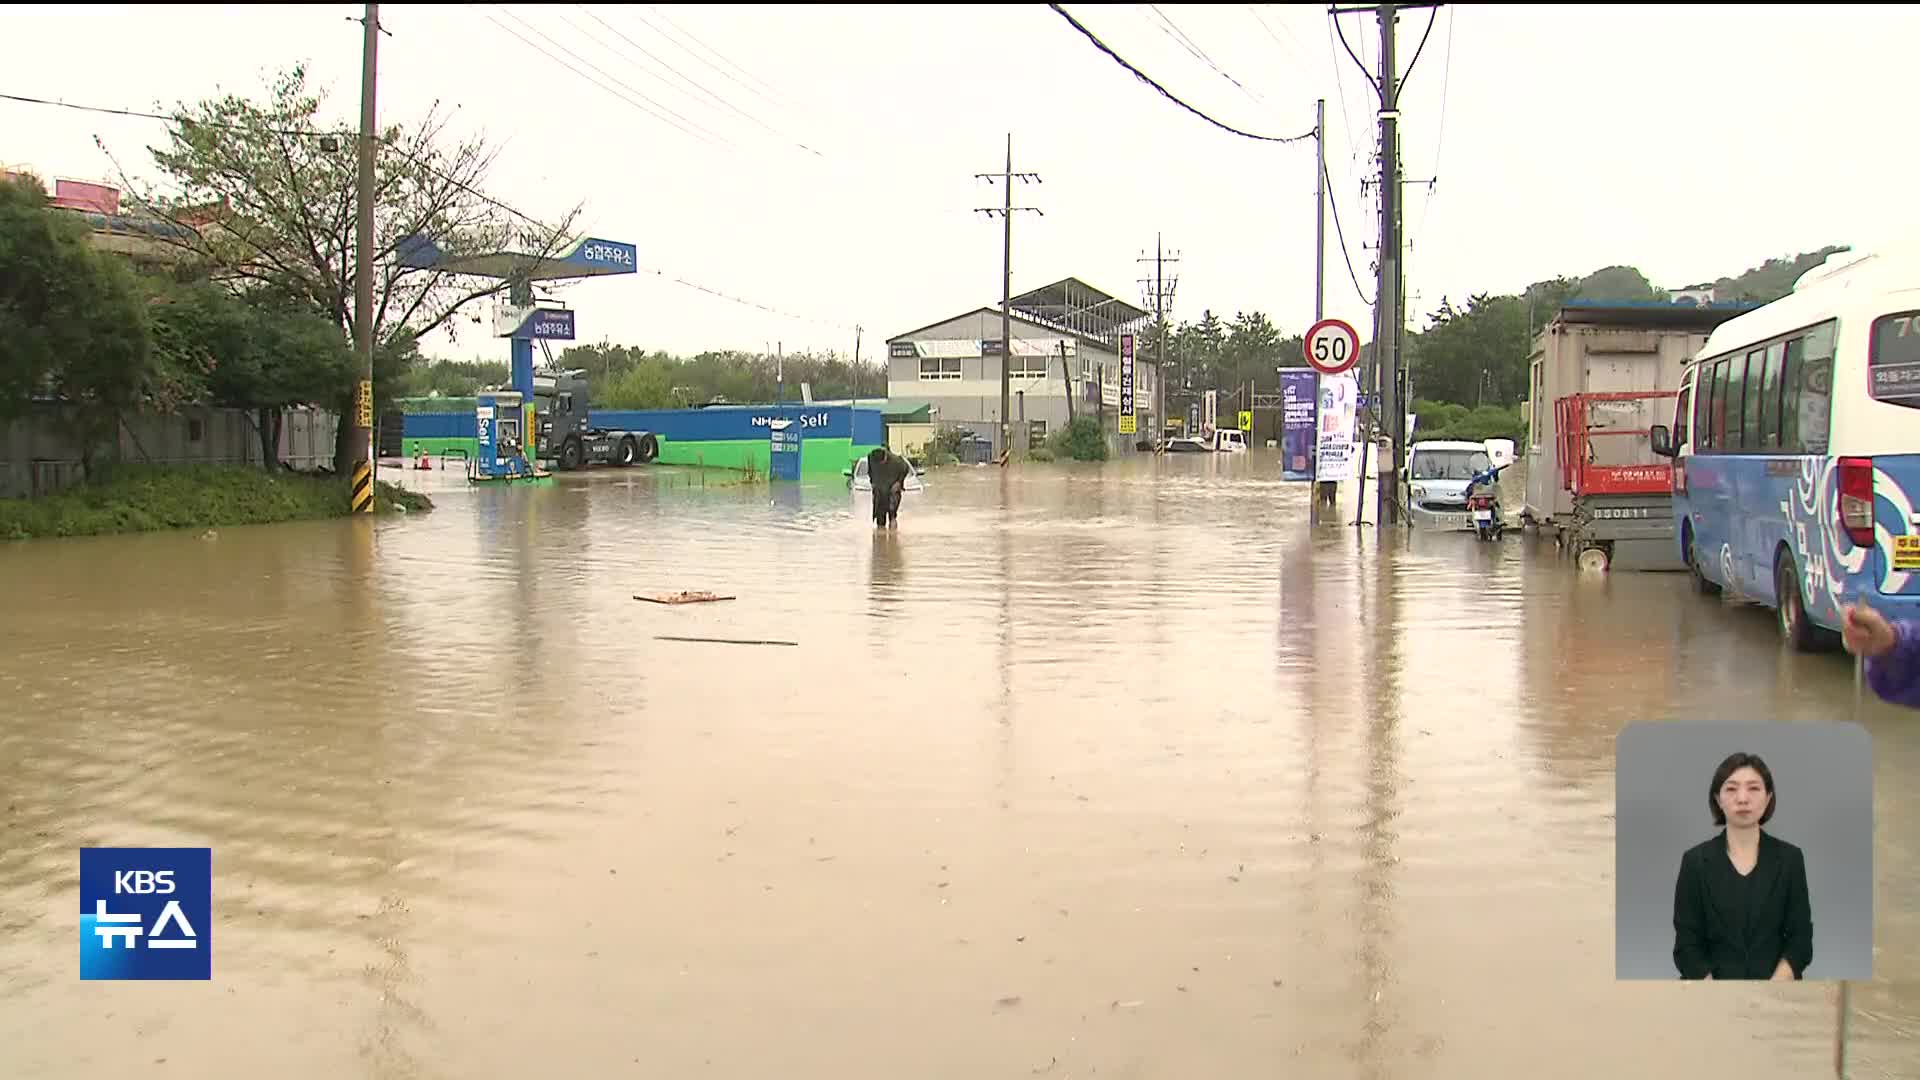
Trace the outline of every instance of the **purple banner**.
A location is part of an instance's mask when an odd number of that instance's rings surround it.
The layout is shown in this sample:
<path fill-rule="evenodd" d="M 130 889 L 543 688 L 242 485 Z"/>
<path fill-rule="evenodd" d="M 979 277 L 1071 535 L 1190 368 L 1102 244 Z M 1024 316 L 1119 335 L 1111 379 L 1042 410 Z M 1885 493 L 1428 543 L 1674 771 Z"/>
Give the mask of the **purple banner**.
<path fill-rule="evenodd" d="M 1310 369 L 1281 371 L 1282 419 L 1280 446 L 1283 459 L 1282 478 L 1288 481 L 1312 481 L 1315 476 L 1316 415 L 1318 402 L 1318 374 Z"/>

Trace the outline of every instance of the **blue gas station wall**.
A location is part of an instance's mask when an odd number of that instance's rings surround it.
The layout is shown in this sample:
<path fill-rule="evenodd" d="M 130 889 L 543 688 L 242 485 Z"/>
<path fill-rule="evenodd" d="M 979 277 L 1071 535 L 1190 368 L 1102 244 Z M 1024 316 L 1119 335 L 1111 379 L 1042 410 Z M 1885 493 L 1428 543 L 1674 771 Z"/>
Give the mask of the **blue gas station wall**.
<path fill-rule="evenodd" d="M 841 404 L 810 405 L 798 403 L 668 410 L 591 410 L 590 422 L 601 429 L 649 430 L 660 440 L 661 463 L 768 470 L 770 422 L 784 418 L 799 427 L 803 434 L 803 472 L 838 474 L 854 457 L 882 444 L 883 428 L 879 401 L 872 406 Z M 408 442 L 475 438 L 475 418 L 472 411 L 441 413 L 409 413 L 404 416 L 403 439 Z"/>

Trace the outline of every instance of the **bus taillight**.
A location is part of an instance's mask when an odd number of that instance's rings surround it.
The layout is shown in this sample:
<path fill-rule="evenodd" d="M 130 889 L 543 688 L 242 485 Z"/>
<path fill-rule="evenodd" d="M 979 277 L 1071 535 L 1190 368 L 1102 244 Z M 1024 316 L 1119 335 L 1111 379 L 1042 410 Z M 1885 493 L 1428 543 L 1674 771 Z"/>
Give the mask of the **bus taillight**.
<path fill-rule="evenodd" d="M 1875 543 L 1873 462 L 1871 458 L 1846 457 L 1838 460 L 1839 488 L 1838 506 L 1841 526 L 1855 546 L 1870 547 Z"/>

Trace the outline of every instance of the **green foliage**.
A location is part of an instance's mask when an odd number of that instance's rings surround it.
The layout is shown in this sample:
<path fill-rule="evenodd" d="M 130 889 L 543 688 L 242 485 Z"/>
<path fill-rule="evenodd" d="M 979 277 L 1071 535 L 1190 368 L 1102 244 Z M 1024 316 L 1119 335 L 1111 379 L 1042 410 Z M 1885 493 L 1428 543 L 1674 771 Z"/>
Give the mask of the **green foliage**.
<path fill-rule="evenodd" d="M 348 337 L 352 335 L 356 229 L 356 139 L 338 134 L 352 124 L 325 114 L 323 92 L 309 87 L 305 69 L 297 66 L 277 76 L 259 102 L 230 95 L 175 107 L 167 144 L 151 151 L 166 190 L 129 192 L 135 203 L 175 220 L 205 224 L 187 243 L 219 281 L 262 287 L 321 315 Z M 417 125 L 387 127 L 377 138 L 377 163 L 374 322 L 376 392 L 395 383 L 416 356 L 412 342 L 435 328 L 460 329 L 456 316 L 472 302 L 505 289 L 503 281 L 403 267 L 395 258 L 398 246 L 418 234 L 450 252 L 516 250 L 534 258 L 558 252 L 568 241 L 577 210 L 554 228 L 531 227 L 483 194 L 482 185 L 494 154 L 482 140 L 449 138 L 446 113 L 431 110 Z M 355 383 L 350 376 L 336 384 L 326 404 L 346 413 Z M 344 473 L 351 453 L 348 425 L 342 425 L 335 466 Z"/>
<path fill-rule="evenodd" d="M 78 434 L 88 447 L 112 433 L 122 413 L 138 407 L 168 408 L 188 393 L 191 380 L 156 355 L 148 334 L 148 315 L 137 279 L 125 261 L 93 251 L 84 224 L 74 216 L 48 210 L 44 189 L 35 178 L 0 181 L 0 418 L 19 415 L 35 396 L 54 395 L 77 407 Z"/>
<path fill-rule="evenodd" d="M 1768 303 L 1786 296 L 1801 275 L 1820 264 L 1830 255 L 1851 250 L 1846 245 L 1830 245 L 1809 253 L 1772 259 L 1735 277 L 1723 277 L 1713 283 L 1717 298 L 1723 301 L 1744 301 Z"/>
<path fill-rule="evenodd" d="M 242 466 L 188 466 L 117 465 L 101 470 L 97 478 L 68 492 L 35 499 L 0 499 L 0 540 L 138 532 L 167 529 L 220 527 L 340 517 L 350 513 L 348 482 L 344 478 L 263 472 Z M 376 485 L 376 506 L 381 512 L 430 510 L 433 504 L 425 497 L 382 482 Z"/>
<path fill-rule="evenodd" d="M 1048 447 L 1043 445 L 1033 447 L 1027 452 L 1026 460 L 1037 463 L 1049 463 L 1056 460 L 1056 454 Z"/>
<path fill-rule="evenodd" d="M 950 463 L 957 460 L 962 446 L 967 440 L 968 430 L 957 426 L 949 426 L 940 428 L 928 443 L 928 452 L 930 461 L 936 455 L 940 455 L 947 459 L 943 463 Z"/>
<path fill-rule="evenodd" d="M 1048 448 L 1055 457 L 1081 461 L 1106 461 L 1109 455 L 1108 445 L 1097 421 L 1088 417 L 1078 417 L 1048 438 Z"/>
<path fill-rule="evenodd" d="M 1458 440 L 1478 442 L 1498 438 L 1522 441 L 1525 434 L 1525 423 L 1517 407 L 1486 405 L 1470 411 L 1460 405 L 1417 401 L 1415 411 L 1421 418 L 1412 436 L 1414 440 Z M 1444 416 L 1446 423 L 1434 422 Z M 1421 411 L 1422 405 L 1430 407 L 1428 411 Z"/>

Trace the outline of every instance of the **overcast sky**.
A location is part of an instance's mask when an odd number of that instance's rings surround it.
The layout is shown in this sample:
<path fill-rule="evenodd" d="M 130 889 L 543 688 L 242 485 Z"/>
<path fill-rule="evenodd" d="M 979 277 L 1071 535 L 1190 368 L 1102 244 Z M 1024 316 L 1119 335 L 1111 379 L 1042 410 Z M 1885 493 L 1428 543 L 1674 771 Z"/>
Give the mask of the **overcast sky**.
<path fill-rule="evenodd" d="M 1073 276 L 1139 304 L 1141 264 L 1158 231 L 1180 255 L 1176 318 L 1259 309 L 1293 333 L 1313 319 L 1313 146 L 1244 140 L 1212 126 L 1145 87 L 1045 6 L 807 6 L 383 5 L 379 100 L 382 123 L 418 118 L 436 98 L 460 108 L 456 125 L 504 145 L 486 190 L 529 214 L 552 218 L 583 199 L 590 234 L 637 243 L 644 274 L 570 287 L 583 338 L 674 350 L 851 347 L 859 324 L 870 360 L 888 337 L 1000 299 L 1000 225 L 973 209 L 999 203 L 998 190 L 971 175 L 1001 167 L 1010 131 L 1016 167 L 1043 175 L 1016 196 L 1046 212 L 1015 220 L 1014 290 Z M 1672 288 L 1834 242 L 1871 247 L 1913 223 L 1903 197 L 1920 161 L 1920 143 L 1894 103 L 1910 99 L 1911 59 L 1900 52 L 1920 27 L 1915 8 L 1449 5 L 1441 10 L 1401 98 L 1411 315 L 1474 291 L 1514 291 L 1540 278 L 1628 262 Z M 9 6 L 1 17 L 10 47 L 0 92 L 132 109 L 260 88 L 268 71 L 304 60 L 341 125 L 357 122 L 360 51 L 357 5 L 299 6 Z M 1199 109 L 1245 131 L 1292 136 L 1311 130 L 1315 98 L 1327 98 L 1329 169 L 1350 255 L 1369 298 L 1377 215 L 1360 182 L 1373 171 L 1377 101 L 1318 5 L 1065 5 L 1114 50 Z M 112 175 L 96 134 L 128 168 L 144 166 L 161 124 L 0 101 L 0 162 L 82 180 Z M 1329 217 L 1326 268 L 1327 313 L 1368 325 Z M 1380 30 L 1371 14 L 1340 20 L 1361 60 L 1376 64 Z M 505 342 L 468 335 L 427 345 L 440 355 L 506 357 Z M 1403 71 L 1428 25 L 1420 11 L 1402 14 L 1398 39 Z M 673 281 L 678 277 L 782 313 L 721 299 Z"/>

